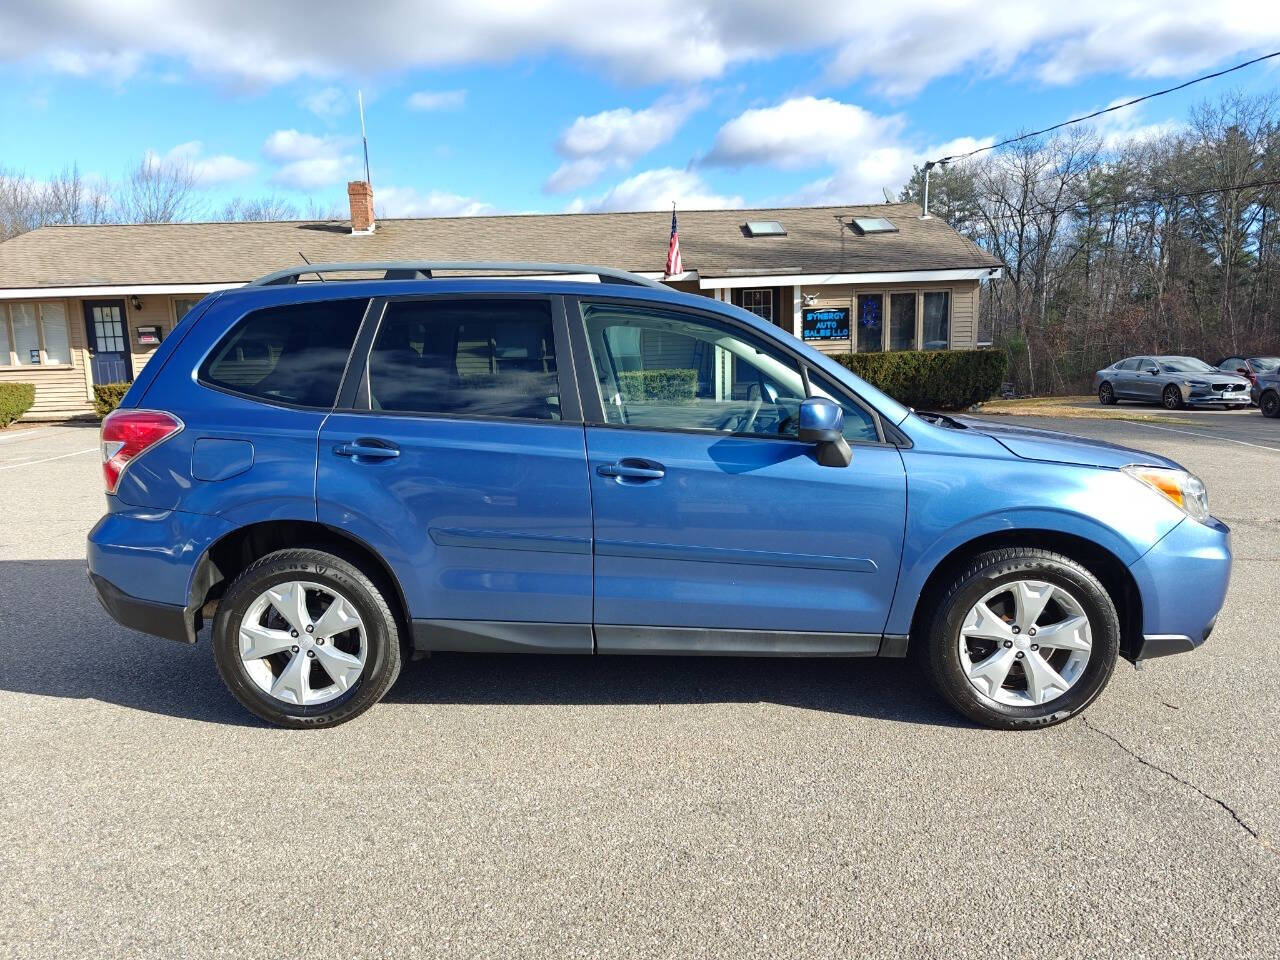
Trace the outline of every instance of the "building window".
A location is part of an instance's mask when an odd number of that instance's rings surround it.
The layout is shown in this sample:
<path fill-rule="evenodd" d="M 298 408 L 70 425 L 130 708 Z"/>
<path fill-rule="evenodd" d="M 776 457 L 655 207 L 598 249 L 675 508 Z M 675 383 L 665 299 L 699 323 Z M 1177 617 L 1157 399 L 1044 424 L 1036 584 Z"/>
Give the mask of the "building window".
<path fill-rule="evenodd" d="M 950 291 L 930 291 L 923 294 L 923 348 L 929 350 L 948 349 L 950 345 Z"/>
<path fill-rule="evenodd" d="M 741 291 L 740 306 L 744 309 L 754 314 L 769 323 L 774 323 L 774 305 L 772 288 L 763 288 L 759 289 L 745 289 Z"/>
<path fill-rule="evenodd" d="M 916 344 L 917 299 L 915 292 L 909 293 L 891 293 L 890 298 L 890 350 L 915 350 Z"/>
<path fill-rule="evenodd" d="M 883 315 L 883 296 L 879 294 L 858 294 L 857 299 L 857 352 L 877 352 L 883 349 L 884 330 Z"/>
<path fill-rule="evenodd" d="M 68 330 L 64 305 L 59 302 L 44 303 L 14 303 L 0 306 L 0 365 L 36 366 L 41 365 L 70 365 L 71 359 Z"/>
<path fill-rule="evenodd" d="M 176 322 L 180 322 L 185 316 L 202 298 L 174 298 L 173 303 Z"/>

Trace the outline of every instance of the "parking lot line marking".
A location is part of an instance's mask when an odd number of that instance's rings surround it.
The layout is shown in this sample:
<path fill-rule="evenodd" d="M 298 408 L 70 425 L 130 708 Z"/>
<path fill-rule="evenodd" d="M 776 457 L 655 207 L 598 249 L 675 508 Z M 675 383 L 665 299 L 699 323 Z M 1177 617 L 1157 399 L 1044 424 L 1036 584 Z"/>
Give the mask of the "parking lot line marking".
<path fill-rule="evenodd" d="M 30 430 L 22 430 L 13 435 L 7 436 L 0 436 L 0 443 L 7 442 L 14 442 L 29 438 L 29 437 L 49 432 L 53 428 L 38 428 Z"/>
<path fill-rule="evenodd" d="M 35 465 L 93 452 L 97 452 L 100 448 L 96 446 L 91 448 L 51 457 L 12 464 L 5 466 L 0 466 L 0 471 L 18 468 L 24 466 Z"/>
<path fill-rule="evenodd" d="M 1214 440 L 1218 440 L 1261 449 L 1280 454 L 1280 448 L 1272 446 L 1247 442 L 1231 438 L 1160 426 L 1140 421 L 1129 421 L 1139 425 L 1155 429 Z"/>

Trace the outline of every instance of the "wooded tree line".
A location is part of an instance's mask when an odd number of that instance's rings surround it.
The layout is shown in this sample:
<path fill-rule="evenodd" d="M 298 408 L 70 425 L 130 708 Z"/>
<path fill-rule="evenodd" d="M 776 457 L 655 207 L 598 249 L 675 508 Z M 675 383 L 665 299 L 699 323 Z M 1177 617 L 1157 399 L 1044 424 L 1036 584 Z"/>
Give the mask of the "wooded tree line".
<path fill-rule="evenodd" d="M 75 165 L 44 181 L 0 166 L 0 242 L 41 226 L 110 223 L 163 223 L 194 220 L 239 221 L 306 219 L 323 220 L 347 216 L 345 209 L 321 206 L 313 200 L 301 207 L 281 197 L 235 198 L 217 207 L 205 203 L 196 171 L 189 163 L 146 155 L 121 178 L 107 181 L 85 177 Z"/>
<path fill-rule="evenodd" d="M 1134 353 L 1188 354 L 1213 362 L 1228 354 L 1280 354 L 1280 110 L 1276 96 L 1230 95 L 1194 108 L 1184 126 L 1153 136 L 1111 144 L 1095 129 L 1073 127 L 1050 137 L 1033 138 L 931 171 L 929 209 L 1000 259 L 1007 267 L 1004 278 L 984 284 L 979 329 L 1010 354 L 1009 374 L 1018 392 L 1047 394 L 1089 391 L 1094 370 Z M 918 169 L 900 198 L 919 202 L 924 175 Z"/>

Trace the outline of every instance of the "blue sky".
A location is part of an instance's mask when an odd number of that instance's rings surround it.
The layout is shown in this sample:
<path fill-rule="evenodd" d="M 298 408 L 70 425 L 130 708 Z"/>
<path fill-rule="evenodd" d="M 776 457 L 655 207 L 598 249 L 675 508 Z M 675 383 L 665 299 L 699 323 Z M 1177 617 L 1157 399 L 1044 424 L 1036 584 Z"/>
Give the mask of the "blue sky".
<path fill-rule="evenodd" d="M 232 197 L 278 196 L 298 205 L 345 208 L 345 182 L 362 174 L 355 90 L 364 89 L 376 202 L 381 216 L 644 208 L 871 202 L 900 187 L 915 161 L 1064 119 L 1280 47 L 1280 3 L 1105 3 L 1083 0 L 1055 10 L 1012 0 L 910 0 L 877 6 L 820 0 L 811 3 L 542 0 L 517 5 L 481 0 L 442 0 L 429 6 L 391 0 L 366 8 L 327 2 L 181 4 L 152 0 L 5 4 L 0 16 L 0 167 L 41 179 L 75 163 L 89 177 L 116 178 L 145 155 L 189 166 L 199 177 L 202 204 L 210 212 Z M 1111 117 L 1104 131 L 1117 139 L 1181 123 L 1192 104 L 1230 89 L 1273 90 L 1280 73 L 1265 64 Z"/>

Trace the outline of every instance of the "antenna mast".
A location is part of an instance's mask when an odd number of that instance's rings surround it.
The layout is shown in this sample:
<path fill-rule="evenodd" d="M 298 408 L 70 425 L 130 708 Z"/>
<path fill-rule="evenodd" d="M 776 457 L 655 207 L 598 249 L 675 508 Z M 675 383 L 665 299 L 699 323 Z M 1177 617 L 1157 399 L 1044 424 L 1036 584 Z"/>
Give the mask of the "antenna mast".
<path fill-rule="evenodd" d="M 370 174 L 368 146 L 363 108 L 362 91 L 358 89 L 357 94 L 363 146 L 366 181 L 371 187 L 371 178 Z"/>

